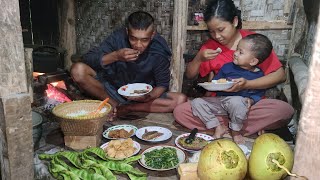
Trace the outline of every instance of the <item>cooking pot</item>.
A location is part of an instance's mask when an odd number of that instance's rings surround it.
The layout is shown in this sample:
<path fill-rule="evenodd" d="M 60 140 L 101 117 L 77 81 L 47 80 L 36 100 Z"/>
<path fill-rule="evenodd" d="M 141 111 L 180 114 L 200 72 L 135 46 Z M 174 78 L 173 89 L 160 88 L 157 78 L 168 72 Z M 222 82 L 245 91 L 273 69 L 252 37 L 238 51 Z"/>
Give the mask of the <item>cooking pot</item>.
<path fill-rule="evenodd" d="M 42 116 L 38 113 L 34 111 L 32 111 L 32 116 L 33 132 L 33 143 L 34 149 L 37 149 L 39 146 L 39 142 L 41 138 L 42 134 L 42 126 L 43 120 Z"/>
<path fill-rule="evenodd" d="M 65 68 L 64 67 L 64 57 L 65 51 L 62 49 L 57 47 L 49 46 L 41 46 L 33 49 L 33 71 L 36 72 L 48 73 L 52 72 L 56 72 L 58 68 L 61 69 Z"/>

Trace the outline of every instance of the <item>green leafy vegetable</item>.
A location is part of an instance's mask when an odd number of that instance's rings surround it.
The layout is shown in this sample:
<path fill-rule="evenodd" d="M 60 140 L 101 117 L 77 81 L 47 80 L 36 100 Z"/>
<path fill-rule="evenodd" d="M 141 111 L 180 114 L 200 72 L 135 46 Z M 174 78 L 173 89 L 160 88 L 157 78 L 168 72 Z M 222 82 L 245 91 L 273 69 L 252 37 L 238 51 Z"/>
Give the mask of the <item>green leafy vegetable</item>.
<path fill-rule="evenodd" d="M 140 159 L 141 155 L 132 157 L 122 161 L 114 161 L 106 158 L 105 152 L 100 148 L 90 148 L 80 152 L 62 151 L 51 155 L 47 154 L 40 154 L 39 158 L 43 160 L 50 160 L 49 168 L 49 172 L 57 179 L 72 180 L 116 180 L 116 176 L 111 171 L 117 172 L 124 173 L 128 175 L 130 179 L 135 180 L 147 180 L 147 174 L 135 169 L 129 164 Z"/>
<path fill-rule="evenodd" d="M 158 169 L 164 169 L 171 168 L 175 166 L 179 163 L 179 160 L 177 154 L 176 149 L 168 147 L 165 147 L 161 149 L 156 149 L 151 151 L 144 154 L 145 156 L 145 162 L 147 166 Z"/>

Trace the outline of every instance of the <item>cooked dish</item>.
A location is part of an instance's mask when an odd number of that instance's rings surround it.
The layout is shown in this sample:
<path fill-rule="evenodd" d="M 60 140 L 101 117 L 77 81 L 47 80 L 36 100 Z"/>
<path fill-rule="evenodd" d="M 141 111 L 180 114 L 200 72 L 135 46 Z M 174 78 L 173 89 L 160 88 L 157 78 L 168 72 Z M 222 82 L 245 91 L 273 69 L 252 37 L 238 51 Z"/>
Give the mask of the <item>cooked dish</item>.
<path fill-rule="evenodd" d="M 108 146 L 103 150 L 107 153 L 108 157 L 120 159 L 126 158 L 131 156 L 134 154 L 135 150 L 134 144 L 132 139 L 130 138 L 129 138 L 125 140 L 111 140 L 108 144 Z"/>
<path fill-rule="evenodd" d="M 134 132 L 132 128 L 129 132 L 124 129 L 117 129 L 115 130 L 111 130 L 108 134 L 109 137 L 112 138 L 127 138 L 131 137 L 131 136 Z"/>
<path fill-rule="evenodd" d="M 165 169 L 170 168 L 176 166 L 179 162 L 176 149 L 168 147 L 165 147 L 161 149 L 156 149 L 151 151 L 144 154 L 145 158 L 146 165 L 153 168 L 160 169 Z"/>
<path fill-rule="evenodd" d="M 217 79 L 217 83 L 227 83 L 227 79 L 223 78 L 222 78 L 218 80 Z"/>
<path fill-rule="evenodd" d="M 195 137 L 193 141 L 189 144 L 184 141 L 189 137 L 182 137 L 178 140 L 178 144 L 182 147 L 189 150 L 196 150 L 194 151 L 200 150 L 209 143 L 208 142 L 204 139 L 200 137 Z"/>
<path fill-rule="evenodd" d="M 157 131 L 147 131 L 147 129 L 145 129 L 145 133 L 142 135 L 142 139 L 147 140 L 149 140 L 154 139 L 163 135 L 164 134 Z"/>
<path fill-rule="evenodd" d="M 150 91 L 147 89 L 143 90 L 134 90 L 133 93 L 130 94 L 142 94 L 147 93 Z"/>

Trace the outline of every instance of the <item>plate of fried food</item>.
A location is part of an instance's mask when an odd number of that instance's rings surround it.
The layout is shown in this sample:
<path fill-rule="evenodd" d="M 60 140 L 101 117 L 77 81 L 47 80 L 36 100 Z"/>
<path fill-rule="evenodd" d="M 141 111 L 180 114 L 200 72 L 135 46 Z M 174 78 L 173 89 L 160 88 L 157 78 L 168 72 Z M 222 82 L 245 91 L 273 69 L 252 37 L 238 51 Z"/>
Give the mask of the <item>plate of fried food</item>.
<path fill-rule="evenodd" d="M 112 159 L 121 160 L 132 156 L 136 154 L 140 151 L 141 148 L 139 143 L 135 141 L 134 141 L 130 138 L 126 139 L 112 140 L 111 141 L 104 144 L 100 146 L 106 153 L 107 157 Z"/>
<path fill-rule="evenodd" d="M 140 160 L 138 161 L 140 165 L 147 169 L 158 171 L 164 171 L 173 169 L 178 167 L 179 164 L 185 162 L 186 160 L 186 154 L 180 149 L 176 147 L 163 145 L 164 146 L 154 146 L 149 148 L 145 150 L 141 153 L 142 156 Z"/>
<path fill-rule="evenodd" d="M 136 131 L 136 137 L 137 137 L 142 140 L 150 142 L 159 142 L 167 140 L 172 136 L 172 132 L 168 129 L 163 127 L 155 126 L 149 126 L 141 128 Z"/>
<path fill-rule="evenodd" d="M 118 94 L 119 94 L 125 97 L 139 97 L 147 94 L 153 90 L 151 89 L 153 89 L 151 85 L 144 83 L 132 83 L 134 84 L 129 84 L 122 86 L 118 89 Z"/>
<path fill-rule="evenodd" d="M 122 124 L 124 125 L 119 125 L 113 126 L 109 128 L 103 132 L 103 137 L 107 138 L 108 139 L 125 139 L 134 136 L 138 128 L 132 125 Z"/>
<path fill-rule="evenodd" d="M 215 139 L 214 138 L 208 135 L 200 133 L 196 133 L 196 134 L 194 138 L 190 143 L 187 143 L 186 140 L 189 137 L 190 133 L 184 133 L 186 134 L 182 134 L 175 139 L 175 142 L 176 146 L 183 150 L 190 152 L 195 152 L 199 151 L 211 141 Z"/>
<path fill-rule="evenodd" d="M 231 88 L 234 84 L 235 82 L 227 80 L 228 79 L 223 78 L 218 80 L 213 80 L 210 82 L 198 83 L 198 85 L 209 91 L 220 91 L 225 90 Z"/>

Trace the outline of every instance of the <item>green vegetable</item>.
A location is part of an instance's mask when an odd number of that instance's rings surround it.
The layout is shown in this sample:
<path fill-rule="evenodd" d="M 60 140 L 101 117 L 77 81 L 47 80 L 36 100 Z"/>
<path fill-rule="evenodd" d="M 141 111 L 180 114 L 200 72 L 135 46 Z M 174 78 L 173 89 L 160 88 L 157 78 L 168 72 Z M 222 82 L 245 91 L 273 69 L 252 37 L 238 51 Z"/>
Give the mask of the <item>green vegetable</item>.
<path fill-rule="evenodd" d="M 130 179 L 135 180 L 147 180 L 146 176 L 147 174 L 135 169 L 129 164 L 141 158 L 141 156 L 134 156 L 125 160 L 121 161 L 115 161 L 107 159 L 104 151 L 100 148 L 90 148 L 80 152 L 62 151 L 51 155 L 45 154 L 40 154 L 39 158 L 43 160 L 50 160 L 49 168 L 49 172 L 57 179 L 72 180 L 116 180 L 116 176 L 111 171 L 117 172 L 124 173 L 128 175 Z"/>
<path fill-rule="evenodd" d="M 147 166 L 158 169 L 164 169 L 171 168 L 175 166 L 179 163 L 179 160 L 177 154 L 176 149 L 174 149 L 169 147 L 165 147 L 161 149 L 156 149 L 151 151 L 144 154 L 145 156 L 145 161 Z"/>

